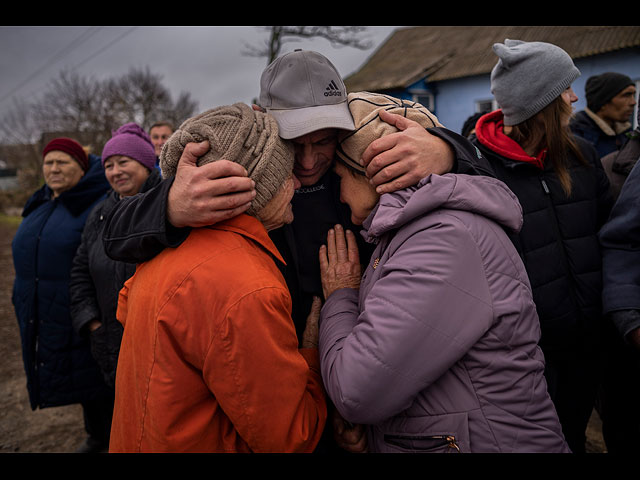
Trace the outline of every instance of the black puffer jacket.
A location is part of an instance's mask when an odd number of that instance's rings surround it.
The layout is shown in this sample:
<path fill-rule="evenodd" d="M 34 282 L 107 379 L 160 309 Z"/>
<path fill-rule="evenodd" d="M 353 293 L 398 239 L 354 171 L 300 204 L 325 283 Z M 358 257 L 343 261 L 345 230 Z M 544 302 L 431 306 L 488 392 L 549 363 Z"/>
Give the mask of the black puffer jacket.
<path fill-rule="evenodd" d="M 106 255 L 102 241 L 103 230 L 106 218 L 110 212 L 120 201 L 119 195 L 111 191 L 105 200 L 96 206 L 88 217 L 82 235 L 82 240 L 73 262 L 70 281 L 70 309 L 74 329 L 83 336 L 89 336 L 93 356 L 99 365 L 108 386 L 114 387 L 117 361 L 123 329 L 116 317 L 118 294 L 124 283 L 135 272 L 136 264 L 114 261 Z M 161 180 L 159 171 L 154 169 L 142 187 L 141 192 L 145 192 L 157 185 Z M 94 319 L 99 321 L 103 324 L 93 332 L 88 332 L 87 324 Z"/>
<path fill-rule="evenodd" d="M 497 178 L 506 183 L 519 199 L 523 209 L 524 222 L 520 234 L 511 237 L 522 258 L 529 276 L 541 324 L 542 336 L 540 344 L 544 349 L 562 350 L 581 344 L 588 347 L 597 341 L 602 327 L 602 261 L 597 234 L 606 221 L 613 203 L 607 178 L 594 148 L 581 138 L 575 138 L 588 165 L 583 165 L 571 154 L 569 171 L 572 181 L 572 194 L 567 197 L 547 158 L 542 169 L 532 163 L 509 158 L 503 149 L 504 155 L 496 153 L 495 143 L 489 148 L 493 128 L 479 129 L 474 143 L 493 166 Z"/>

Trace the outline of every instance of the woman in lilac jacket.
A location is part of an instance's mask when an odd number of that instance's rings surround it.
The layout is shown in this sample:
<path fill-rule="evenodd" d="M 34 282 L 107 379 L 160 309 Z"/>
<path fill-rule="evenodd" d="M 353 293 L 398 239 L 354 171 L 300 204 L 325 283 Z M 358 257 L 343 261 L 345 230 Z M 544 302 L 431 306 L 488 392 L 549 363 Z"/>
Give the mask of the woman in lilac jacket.
<path fill-rule="evenodd" d="M 504 229 L 518 230 L 522 224 L 522 212 L 516 197 L 501 181 L 487 177 L 458 175 L 428 176 L 415 187 L 379 196 L 367 180 L 357 159 L 371 140 L 389 132 L 376 117 L 379 108 L 421 116 L 425 107 L 380 95 L 363 92 L 348 95 L 357 130 L 341 142 L 336 170 L 341 179 L 341 199 L 351 207 L 353 223 L 362 224 L 364 238 L 378 245 L 361 278 L 354 234 L 338 226 L 328 234 L 327 245 L 319 250 L 325 301 L 321 314 L 319 343 L 323 377 L 327 392 L 339 412 L 348 422 L 366 425 L 369 452 L 569 452 L 553 405 L 546 390 L 543 355 L 538 345 L 540 328 L 526 271 Z M 429 121 L 438 121 L 429 113 Z"/>

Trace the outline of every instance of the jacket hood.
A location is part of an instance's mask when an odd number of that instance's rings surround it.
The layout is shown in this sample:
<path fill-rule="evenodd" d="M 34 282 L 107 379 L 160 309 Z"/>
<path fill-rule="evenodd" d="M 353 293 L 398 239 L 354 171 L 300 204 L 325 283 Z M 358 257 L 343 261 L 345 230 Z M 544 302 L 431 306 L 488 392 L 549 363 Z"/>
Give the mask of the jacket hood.
<path fill-rule="evenodd" d="M 382 195 L 377 205 L 363 224 L 365 240 L 372 242 L 387 232 L 401 227 L 418 217 L 439 209 L 449 209 L 473 212 L 493 220 L 508 230 L 518 232 L 522 226 L 523 220 L 522 208 L 515 194 L 501 181 L 491 177 L 459 174 L 430 175 L 421 181 L 417 186 Z"/>
<path fill-rule="evenodd" d="M 541 169 L 544 169 L 544 159 L 546 155 L 546 149 L 542 150 L 535 158 L 526 153 L 520 145 L 508 136 L 504 134 L 504 117 L 501 110 L 496 110 L 481 117 L 476 124 L 476 139 L 483 145 L 494 152 L 509 159 L 529 163 L 534 165 Z"/>

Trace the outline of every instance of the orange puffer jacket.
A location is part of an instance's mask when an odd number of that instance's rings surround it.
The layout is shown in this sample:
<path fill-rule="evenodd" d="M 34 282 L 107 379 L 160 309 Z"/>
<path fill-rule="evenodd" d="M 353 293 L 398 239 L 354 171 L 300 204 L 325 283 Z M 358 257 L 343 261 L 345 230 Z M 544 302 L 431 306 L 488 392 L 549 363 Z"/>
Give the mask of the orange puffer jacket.
<path fill-rule="evenodd" d="M 326 403 L 320 375 L 317 349 L 298 349 L 298 341 L 291 318 L 291 298 L 275 260 L 283 261 L 261 223 L 253 217 L 242 215 L 217 225 L 193 230 L 187 240 L 177 248 L 165 250 L 151 261 L 141 264 L 119 294 L 118 318 L 125 327 L 117 370 L 115 403 L 110 446 L 110 452 L 311 452 L 320 439 L 326 419 Z"/>

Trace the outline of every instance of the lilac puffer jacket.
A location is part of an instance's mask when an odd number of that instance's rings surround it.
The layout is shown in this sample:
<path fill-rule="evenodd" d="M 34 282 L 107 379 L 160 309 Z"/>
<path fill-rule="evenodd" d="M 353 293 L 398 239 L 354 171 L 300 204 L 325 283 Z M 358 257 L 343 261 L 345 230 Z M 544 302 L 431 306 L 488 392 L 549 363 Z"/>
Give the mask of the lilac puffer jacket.
<path fill-rule="evenodd" d="M 384 195 L 363 226 L 365 237 L 378 245 L 363 275 L 360 291 L 342 288 L 329 296 L 321 312 L 319 338 L 323 377 L 328 394 L 343 417 L 353 423 L 368 425 L 369 450 L 375 452 L 569 452 L 543 376 L 544 358 L 538 344 L 540 327 L 524 265 L 502 228 L 519 230 L 522 224 L 521 206 L 511 191 L 500 181 L 487 177 L 446 174 L 428 176 L 415 188 Z"/>

